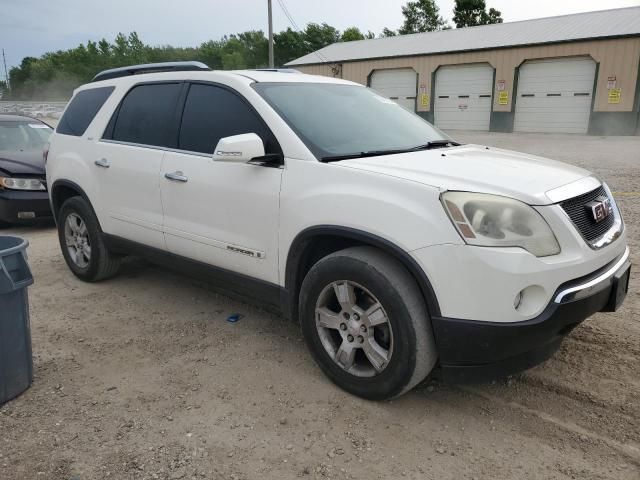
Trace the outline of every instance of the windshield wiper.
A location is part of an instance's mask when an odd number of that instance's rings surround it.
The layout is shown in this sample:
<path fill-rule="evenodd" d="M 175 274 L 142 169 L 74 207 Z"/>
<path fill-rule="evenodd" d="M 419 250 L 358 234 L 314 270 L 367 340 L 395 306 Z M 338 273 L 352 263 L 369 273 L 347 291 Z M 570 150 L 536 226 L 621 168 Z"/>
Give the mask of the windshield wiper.
<path fill-rule="evenodd" d="M 413 147 L 400 149 L 378 150 L 366 151 L 348 154 L 332 156 L 326 156 L 321 158 L 321 161 L 325 163 L 350 159 L 362 158 L 411 152 L 415 151 L 426 150 L 434 148 L 441 148 L 453 146 L 459 146 L 462 144 L 449 140 L 437 140 L 431 141 L 425 144 Z"/>
<path fill-rule="evenodd" d="M 395 149 L 391 150 L 379 150 L 367 151 L 356 153 L 332 156 L 326 156 L 321 158 L 321 162 L 330 162 L 350 159 L 371 157 L 401 153 L 406 153 L 408 149 Z"/>
<path fill-rule="evenodd" d="M 428 142 L 425 144 L 410 148 L 405 151 L 411 151 L 426 150 L 436 148 L 442 148 L 456 146 L 460 146 L 461 144 L 455 141 L 442 139 L 443 140 L 436 140 Z"/>

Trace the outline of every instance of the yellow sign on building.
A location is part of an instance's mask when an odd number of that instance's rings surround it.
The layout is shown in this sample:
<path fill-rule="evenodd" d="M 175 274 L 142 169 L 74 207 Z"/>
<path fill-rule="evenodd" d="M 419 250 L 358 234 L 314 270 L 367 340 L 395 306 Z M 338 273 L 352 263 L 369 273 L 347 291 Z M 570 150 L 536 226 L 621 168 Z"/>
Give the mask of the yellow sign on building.
<path fill-rule="evenodd" d="M 613 88 L 608 90 L 608 103 L 611 104 L 619 104 L 621 99 L 621 88 Z"/>
<path fill-rule="evenodd" d="M 509 92 L 505 90 L 503 90 L 499 92 L 499 94 L 498 103 L 501 105 L 507 105 L 509 100 Z"/>
<path fill-rule="evenodd" d="M 429 95 L 425 93 L 422 93 L 420 96 L 420 100 L 421 106 L 426 107 L 428 107 L 430 104 L 429 99 Z"/>

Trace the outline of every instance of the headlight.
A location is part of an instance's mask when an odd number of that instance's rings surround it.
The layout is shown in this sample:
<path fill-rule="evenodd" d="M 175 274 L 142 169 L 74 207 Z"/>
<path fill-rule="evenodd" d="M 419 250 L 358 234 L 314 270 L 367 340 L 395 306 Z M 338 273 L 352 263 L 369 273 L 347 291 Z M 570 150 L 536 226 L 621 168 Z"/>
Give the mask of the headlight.
<path fill-rule="evenodd" d="M 40 179 L 27 178 L 0 177 L 0 188 L 4 188 L 8 189 L 17 190 L 42 191 L 47 189 Z"/>
<path fill-rule="evenodd" d="M 504 247 L 520 247 L 539 257 L 554 255 L 560 253 L 560 247 L 555 236 L 549 226 L 539 213 L 530 206 L 517 200 L 495 195 L 463 192 L 445 192 L 442 196 L 444 207 L 453 223 L 466 243 L 481 246 Z"/>

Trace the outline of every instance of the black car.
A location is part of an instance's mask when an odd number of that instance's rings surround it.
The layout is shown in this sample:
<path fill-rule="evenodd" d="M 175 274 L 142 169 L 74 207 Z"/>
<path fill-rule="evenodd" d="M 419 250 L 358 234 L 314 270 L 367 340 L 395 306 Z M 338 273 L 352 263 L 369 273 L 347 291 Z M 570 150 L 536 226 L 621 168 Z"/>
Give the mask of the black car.
<path fill-rule="evenodd" d="M 18 223 L 32 222 L 36 220 L 52 218 L 47 189 L 43 153 L 49 137 L 53 130 L 50 126 L 36 119 L 17 115 L 0 115 L 0 227 Z"/>

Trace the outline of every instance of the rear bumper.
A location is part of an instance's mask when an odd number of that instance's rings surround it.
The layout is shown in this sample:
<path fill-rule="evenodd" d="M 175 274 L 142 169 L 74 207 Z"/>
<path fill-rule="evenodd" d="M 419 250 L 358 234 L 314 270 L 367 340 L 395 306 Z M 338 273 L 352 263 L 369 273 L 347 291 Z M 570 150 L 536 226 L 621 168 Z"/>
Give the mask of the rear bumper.
<path fill-rule="evenodd" d="M 7 190 L 0 190 L 0 221 L 11 223 L 25 223 L 52 218 L 52 214 L 47 191 L 29 191 Z"/>
<path fill-rule="evenodd" d="M 528 369 L 548 359 L 559 347 L 564 337 L 576 326 L 595 313 L 603 311 L 614 311 L 620 304 L 627 290 L 630 266 L 628 248 L 623 255 L 609 266 L 586 277 L 569 282 L 560 287 L 543 313 L 534 319 L 518 322 L 491 322 L 437 317 L 431 318 L 444 380 L 453 383 L 463 383 L 484 382 Z"/>

